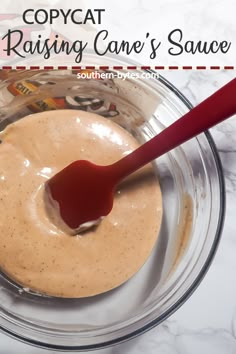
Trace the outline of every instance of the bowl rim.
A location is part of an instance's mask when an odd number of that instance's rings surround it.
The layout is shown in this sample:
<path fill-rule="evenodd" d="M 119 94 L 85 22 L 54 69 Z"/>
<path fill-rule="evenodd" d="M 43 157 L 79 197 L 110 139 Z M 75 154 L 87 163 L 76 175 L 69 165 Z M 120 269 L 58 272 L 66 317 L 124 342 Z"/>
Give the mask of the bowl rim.
<path fill-rule="evenodd" d="M 226 202 L 225 183 L 223 169 L 219 154 L 214 141 L 209 131 L 205 131 L 204 133 L 212 153 L 216 166 L 219 185 L 219 214 L 216 232 L 212 245 L 205 262 L 194 281 L 181 297 L 169 308 L 160 316 L 136 330 L 129 333 L 129 334 L 118 337 L 112 340 L 102 342 L 96 344 L 75 346 L 53 345 L 32 339 L 26 338 L 5 328 L 0 325 L 0 330 L 11 337 L 27 344 L 46 349 L 65 351 L 69 350 L 72 352 L 86 350 L 94 350 L 116 345 L 139 336 L 144 333 L 160 324 L 182 306 L 198 287 L 206 274 L 212 262 L 217 251 L 224 224 Z M 152 69 L 145 69 L 146 72 L 157 74 L 158 78 L 155 79 L 159 81 L 179 98 L 184 105 L 190 110 L 194 107 L 191 103 L 177 88 L 161 75 Z M 6 79 L 2 82 L 8 81 Z"/>

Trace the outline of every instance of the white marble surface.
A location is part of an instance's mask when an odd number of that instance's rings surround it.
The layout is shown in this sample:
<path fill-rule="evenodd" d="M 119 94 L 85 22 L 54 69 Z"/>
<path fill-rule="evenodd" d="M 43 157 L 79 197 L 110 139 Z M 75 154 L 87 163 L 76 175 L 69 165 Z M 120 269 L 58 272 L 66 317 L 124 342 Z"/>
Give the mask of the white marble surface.
<path fill-rule="evenodd" d="M 236 283 L 235 279 L 236 259 L 236 239 L 235 235 L 236 223 L 235 217 L 236 211 L 236 151 L 235 147 L 236 141 L 236 116 L 211 130 L 221 156 L 226 180 L 227 202 L 226 218 L 221 243 L 216 256 L 205 278 L 192 296 L 180 309 L 160 326 L 139 337 L 128 342 L 109 349 L 99 351 L 96 353 L 113 354 L 155 354 L 232 354 L 236 354 Z M 164 72 L 162 74 L 173 83 L 195 104 L 199 102 L 235 76 L 234 72 L 186 71 Z M 30 347 L 0 334 L 0 354 L 7 354 L 37 354 L 53 352 Z"/>
<path fill-rule="evenodd" d="M 236 224 L 236 117 L 235 117 L 211 130 L 222 160 L 226 180 L 227 206 L 225 224 L 221 243 L 216 256 L 207 274 L 199 287 L 185 304 L 174 314 L 160 326 L 137 338 L 112 348 L 99 351 L 96 353 L 113 354 L 212 354 L 236 354 L 236 281 L 235 277 L 236 261 L 236 237 L 235 232 Z M 225 83 L 235 76 L 235 71 L 166 71 L 161 74 L 168 78 L 194 104 L 198 103 Z M 47 351 L 32 347 L 16 341 L 0 333 L 0 354 L 35 354 L 52 353 L 52 351 Z M 235 38 L 235 29 L 233 25 L 235 21 L 231 23 L 232 16 L 217 18 L 220 12 L 224 15 L 223 2 L 216 1 L 219 11 L 214 10 L 218 21 L 223 26 L 228 22 L 225 30 L 228 36 L 230 30 Z M 150 12 L 150 6 L 142 1 L 132 1 L 132 5 L 127 6 L 127 11 L 131 11 L 138 18 Z M 199 5 L 198 10 L 202 15 L 202 23 L 207 23 L 211 17 L 207 12 L 208 6 L 214 7 L 210 0 L 205 2 L 205 7 Z M 112 24 L 113 28 L 117 30 L 121 29 L 121 22 L 116 15 Z M 188 0 L 182 0 L 180 5 L 189 4 Z M 44 6 L 46 1 L 40 0 L 38 4 Z M 168 1 L 162 2 L 164 7 L 168 6 Z M 128 31 L 130 27 L 126 23 L 124 29 Z M 177 22 L 176 17 L 173 11 L 173 21 Z M 58 1 L 51 1 L 51 4 L 58 4 Z M 234 1 L 226 0 L 232 5 Z M 210 28 L 214 32 L 213 23 Z"/>

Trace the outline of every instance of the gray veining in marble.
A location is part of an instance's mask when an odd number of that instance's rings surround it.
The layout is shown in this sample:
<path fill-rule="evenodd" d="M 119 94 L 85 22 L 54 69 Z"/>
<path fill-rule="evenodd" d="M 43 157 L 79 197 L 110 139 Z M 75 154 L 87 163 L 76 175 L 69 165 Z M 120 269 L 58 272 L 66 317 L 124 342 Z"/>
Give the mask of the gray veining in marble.
<path fill-rule="evenodd" d="M 236 279 L 235 275 L 236 263 L 236 222 L 235 218 L 236 210 L 236 116 L 221 124 L 211 130 L 221 158 L 225 175 L 227 198 L 227 206 L 225 224 L 220 247 L 209 271 L 199 287 L 188 301 L 173 315 L 160 326 L 139 337 L 128 342 L 109 349 L 99 351 L 96 353 L 113 354 L 214 354 L 236 354 Z M 236 75 L 234 71 L 166 71 L 161 74 L 168 79 L 194 104 L 198 103 Z M 0 354 L 40 354 L 53 352 L 30 347 L 5 336 L 4 334 L 0 334 Z M 138 16 L 148 16 L 150 10 L 147 3 L 140 0 L 127 7 L 127 11 L 136 11 Z M 120 22 L 113 21 L 113 26 L 119 30 Z M 182 0 L 182 4 L 187 4 L 188 0 Z M 228 32 L 231 27 L 227 27 Z M 235 32 L 235 27 L 231 29 Z"/>

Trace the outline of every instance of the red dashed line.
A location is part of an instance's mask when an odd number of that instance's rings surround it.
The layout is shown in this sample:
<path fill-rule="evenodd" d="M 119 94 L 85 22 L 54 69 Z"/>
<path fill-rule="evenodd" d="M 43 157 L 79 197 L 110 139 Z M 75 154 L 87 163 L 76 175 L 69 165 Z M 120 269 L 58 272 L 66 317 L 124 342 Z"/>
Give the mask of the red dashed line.
<path fill-rule="evenodd" d="M 229 70 L 236 70 L 236 66 L 208 66 L 210 67 L 204 66 L 153 66 L 155 67 L 149 66 L 121 66 L 115 65 L 117 66 L 97 66 L 99 67 L 91 66 L 86 66 L 82 68 L 84 69 L 89 70 L 97 70 L 95 69 L 104 70 L 140 70 L 138 69 L 145 70 L 149 70 L 153 69 L 158 70 L 222 70 L 220 69 Z M 46 66 L 41 67 L 39 66 L 31 66 L 27 68 L 26 66 L 18 66 L 14 67 L 12 66 L 2 66 L 0 69 L 5 70 L 60 70 L 82 70 L 81 66 Z"/>

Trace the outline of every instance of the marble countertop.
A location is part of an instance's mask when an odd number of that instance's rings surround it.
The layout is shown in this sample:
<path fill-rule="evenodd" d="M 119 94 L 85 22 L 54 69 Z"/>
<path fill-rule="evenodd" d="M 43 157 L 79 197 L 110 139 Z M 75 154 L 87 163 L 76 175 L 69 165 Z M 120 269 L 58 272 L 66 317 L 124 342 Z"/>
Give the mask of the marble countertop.
<path fill-rule="evenodd" d="M 209 271 L 198 288 L 187 302 L 173 315 L 159 326 L 135 339 L 112 348 L 100 350 L 95 353 L 114 354 L 152 354 L 156 353 L 161 354 L 236 354 L 236 287 L 235 279 L 236 259 L 235 255 L 236 249 L 236 240 L 235 233 L 236 223 L 235 219 L 236 209 L 236 151 L 235 147 L 236 141 L 236 116 L 210 130 L 213 136 L 220 154 L 224 170 L 226 184 L 227 204 L 225 224 L 219 249 Z M 161 74 L 169 79 L 176 87 L 182 91 L 193 104 L 198 103 L 236 75 L 233 71 L 166 71 Z M 32 347 L 16 341 L 0 333 L 0 354 L 33 354 L 54 353 L 51 351 L 47 351 Z"/>
<path fill-rule="evenodd" d="M 111 348 L 97 351 L 98 354 L 194 354 L 236 354 L 236 283 L 235 279 L 236 259 L 236 238 L 235 234 L 236 224 L 235 216 L 236 212 L 236 116 L 229 120 L 219 125 L 211 130 L 222 161 L 226 184 L 227 202 L 225 224 L 219 249 L 207 274 L 198 288 L 187 302 L 167 320 L 157 327 L 133 340 Z M 235 76 L 235 70 L 199 71 L 181 70 L 175 71 L 162 71 L 161 74 L 174 84 L 193 104 L 197 104 Z M 216 28 L 208 15 L 205 11 L 209 6 L 213 9 L 211 15 L 217 19 L 221 25 L 227 22 L 227 27 L 221 28 L 221 32 L 235 37 L 235 11 L 224 20 L 222 14 L 227 4 L 220 2 L 215 6 L 216 1 L 204 0 L 197 8 L 200 27 L 204 24 L 210 22 L 209 33 L 214 33 Z M 0 354 L 44 354 L 53 352 L 31 347 L 6 336 L 0 333 Z M 128 15 L 128 11 L 134 15 L 136 19 L 156 15 L 150 8 L 156 1 L 149 1 L 149 5 L 140 0 L 132 0 L 128 4 L 122 20 Z M 120 26 L 122 22 L 119 16 L 118 8 L 122 11 L 120 3 L 116 1 L 117 11 L 113 11 L 114 18 L 110 17 L 113 30 L 130 32 L 130 21 L 126 21 L 124 26 Z M 175 0 L 162 1 L 161 11 L 168 11 L 168 4 L 175 5 Z M 15 3 L 5 0 L 2 12 L 15 7 Z M 180 0 L 179 5 L 189 5 L 189 10 L 194 4 L 199 4 L 199 2 Z M 176 9 L 172 13 L 171 27 L 179 23 L 175 14 Z M 191 24 L 196 18 L 196 12 L 192 11 L 192 15 L 188 19 L 187 23 Z M 64 1 L 56 0 L 51 0 L 50 5 L 59 6 Z M 36 0 L 34 4 L 45 6 L 46 0 Z M 77 0 L 69 3 L 78 8 Z M 226 3 L 235 4 L 234 0 L 226 0 Z M 141 30 L 141 26 L 137 26 L 133 32 Z M 153 29 L 157 25 L 156 21 L 152 21 Z M 17 2 L 19 7 L 23 7 L 23 2 Z M 101 6 L 105 3 L 101 0 Z M 149 63 L 143 61 L 144 65 Z"/>

